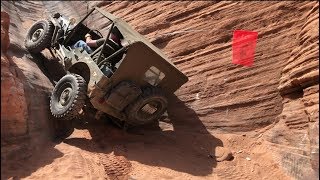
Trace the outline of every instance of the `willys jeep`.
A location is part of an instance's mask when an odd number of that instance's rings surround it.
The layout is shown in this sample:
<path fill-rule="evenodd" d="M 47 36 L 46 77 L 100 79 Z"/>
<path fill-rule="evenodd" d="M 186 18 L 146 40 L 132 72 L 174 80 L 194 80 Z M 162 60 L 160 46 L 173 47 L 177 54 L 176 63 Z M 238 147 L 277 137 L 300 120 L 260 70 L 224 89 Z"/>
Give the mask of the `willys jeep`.
<path fill-rule="evenodd" d="M 87 101 L 98 111 L 110 116 L 125 124 L 136 126 L 146 124 L 159 119 L 166 110 L 168 102 L 166 94 L 173 93 L 181 86 L 188 81 L 188 78 L 176 68 L 174 64 L 156 47 L 123 20 L 95 6 L 83 19 L 76 23 L 74 18 L 69 19 L 58 13 L 54 14 L 49 20 L 42 20 L 35 23 L 28 31 L 25 41 L 25 46 L 29 52 L 35 53 L 39 53 L 47 47 L 53 56 L 59 59 L 66 73 L 56 84 L 51 95 L 50 108 L 52 115 L 59 119 L 66 121 L 76 118 L 82 110 Z M 74 44 L 80 40 L 85 41 L 84 36 L 89 32 L 94 39 L 104 38 L 103 45 L 94 49 L 90 54 L 81 47 L 77 48 L 72 48 Z M 118 41 L 111 38 L 112 35 L 117 35 Z M 92 28 L 97 24 L 102 27 L 99 29 Z"/>

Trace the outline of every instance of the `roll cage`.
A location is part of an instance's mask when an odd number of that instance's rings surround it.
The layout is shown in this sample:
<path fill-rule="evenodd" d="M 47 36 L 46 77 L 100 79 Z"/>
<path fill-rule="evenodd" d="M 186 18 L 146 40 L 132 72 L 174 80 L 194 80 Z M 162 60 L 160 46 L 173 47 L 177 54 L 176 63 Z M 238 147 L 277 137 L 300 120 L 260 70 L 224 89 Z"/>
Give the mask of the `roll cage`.
<path fill-rule="evenodd" d="M 104 12 L 104 11 L 97 7 L 94 7 L 89 13 L 76 24 L 69 34 L 64 40 L 62 43 L 63 45 L 67 45 L 72 37 L 79 27 L 95 10 L 97 11 L 111 22 L 111 27 L 107 35 L 104 39 L 103 45 L 99 47 L 95 50 L 90 55 L 91 58 L 97 54 L 98 53 L 100 54 L 96 60 L 98 66 L 102 65 L 103 63 L 107 62 L 114 57 L 126 51 L 127 50 L 127 46 L 122 47 L 118 50 L 109 56 L 102 60 L 102 55 L 106 47 L 106 45 L 108 41 L 109 38 L 110 40 L 111 31 L 115 26 L 115 19 L 117 19 L 118 18 L 109 13 Z"/>
<path fill-rule="evenodd" d="M 99 68 L 106 62 L 119 55 L 124 52 L 126 54 L 117 65 L 119 65 L 111 78 L 113 83 L 117 84 L 124 80 L 129 80 L 137 83 L 141 86 L 145 84 L 145 78 L 149 78 L 149 71 L 157 70 L 166 75 L 157 86 L 161 87 L 163 90 L 171 93 L 177 90 L 181 86 L 188 81 L 188 77 L 183 74 L 166 56 L 163 52 L 151 43 L 143 36 L 135 30 L 126 22 L 112 14 L 97 7 L 94 7 L 91 11 L 74 26 L 61 44 L 66 47 L 74 43 L 76 39 L 71 39 L 80 35 L 83 36 L 91 29 L 82 29 L 85 25 L 82 23 L 95 11 L 110 21 L 111 27 L 108 32 L 106 37 L 104 37 L 104 43 L 93 52 L 88 54 L 95 62 Z M 112 53 L 110 53 L 102 59 L 103 50 L 108 47 L 106 45 L 111 33 L 113 27 L 118 29 L 122 36 L 125 43 L 121 43 L 122 47 Z M 97 61 L 97 54 L 99 54 Z M 85 32 L 79 32 L 81 31 L 87 31 Z M 135 67 L 133 71 L 133 67 Z"/>

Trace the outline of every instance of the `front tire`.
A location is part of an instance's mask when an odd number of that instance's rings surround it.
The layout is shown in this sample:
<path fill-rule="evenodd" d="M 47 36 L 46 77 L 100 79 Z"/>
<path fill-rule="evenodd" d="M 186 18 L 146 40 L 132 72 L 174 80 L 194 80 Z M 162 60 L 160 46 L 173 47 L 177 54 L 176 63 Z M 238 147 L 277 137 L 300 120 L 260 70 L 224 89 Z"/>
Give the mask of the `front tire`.
<path fill-rule="evenodd" d="M 25 46 L 27 49 L 29 51 L 33 53 L 38 53 L 45 49 L 45 48 L 50 47 L 52 36 L 53 36 L 54 26 L 52 22 L 47 20 L 42 20 L 37 22 L 28 30 L 27 35 L 25 41 Z"/>
<path fill-rule="evenodd" d="M 126 110 L 127 118 L 127 123 L 130 125 L 134 126 L 147 124 L 151 123 L 160 118 L 162 114 L 166 111 L 168 103 L 167 99 L 161 90 L 161 89 L 153 87 L 148 87 L 142 90 L 142 94 L 141 94 L 136 101 L 128 106 Z"/>
<path fill-rule="evenodd" d="M 80 111 L 83 107 L 85 103 L 86 98 L 87 86 L 85 79 L 79 75 L 75 74 L 67 74 L 59 80 L 52 92 L 50 103 L 50 109 L 53 116 L 57 118 L 63 118 L 66 120 L 70 120 L 74 118 L 78 117 Z"/>

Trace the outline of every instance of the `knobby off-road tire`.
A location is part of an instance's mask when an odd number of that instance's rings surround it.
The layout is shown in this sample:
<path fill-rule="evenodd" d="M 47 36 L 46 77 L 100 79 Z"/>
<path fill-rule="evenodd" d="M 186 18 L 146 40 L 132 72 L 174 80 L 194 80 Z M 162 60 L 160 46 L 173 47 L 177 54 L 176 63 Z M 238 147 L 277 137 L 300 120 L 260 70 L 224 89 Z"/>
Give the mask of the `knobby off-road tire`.
<path fill-rule="evenodd" d="M 50 46 L 52 37 L 53 36 L 54 26 L 52 22 L 47 20 L 42 20 L 37 22 L 28 30 L 25 41 L 25 46 L 29 52 L 35 53 L 39 53 L 40 52 L 46 48 Z"/>
<path fill-rule="evenodd" d="M 130 104 L 126 109 L 127 119 L 126 121 L 129 125 L 134 126 L 142 125 L 151 123 L 160 118 L 162 114 L 166 111 L 168 103 L 167 99 L 163 93 L 161 89 L 153 87 L 148 87 L 144 89 L 143 89 L 141 94 L 134 103 Z M 157 109 L 149 108 L 147 104 L 151 105 Z M 146 107 L 144 106 L 147 105 Z"/>
<path fill-rule="evenodd" d="M 85 103 L 87 89 L 87 85 L 85 79 L 79 75 L 75 74 L 67 74 L 59 80 L 52 92 L 50 104 L 50 109 L 53 116 L 57 118 L 62 118 L 66 120 L 70 120 L 77 117 L 79 114 L 79 112 L 83 107 Z"/>

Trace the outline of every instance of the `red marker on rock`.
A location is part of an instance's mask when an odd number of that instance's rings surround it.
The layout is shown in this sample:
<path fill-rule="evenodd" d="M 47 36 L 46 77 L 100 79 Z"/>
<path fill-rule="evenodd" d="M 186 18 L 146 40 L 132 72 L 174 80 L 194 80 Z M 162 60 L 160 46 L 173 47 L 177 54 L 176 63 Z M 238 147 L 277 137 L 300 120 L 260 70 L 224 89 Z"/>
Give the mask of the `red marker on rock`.
<path fill-rule="evenodd" d="M 245 66 L 251 66 L 253 65 L 255 50 L 258 36 L 258 32 L 239 30 L 235 30 L 233 34 L 233 38 L 232 47 L 233 55 L 232 62 L 233 64 L 237 64 Z"/>

